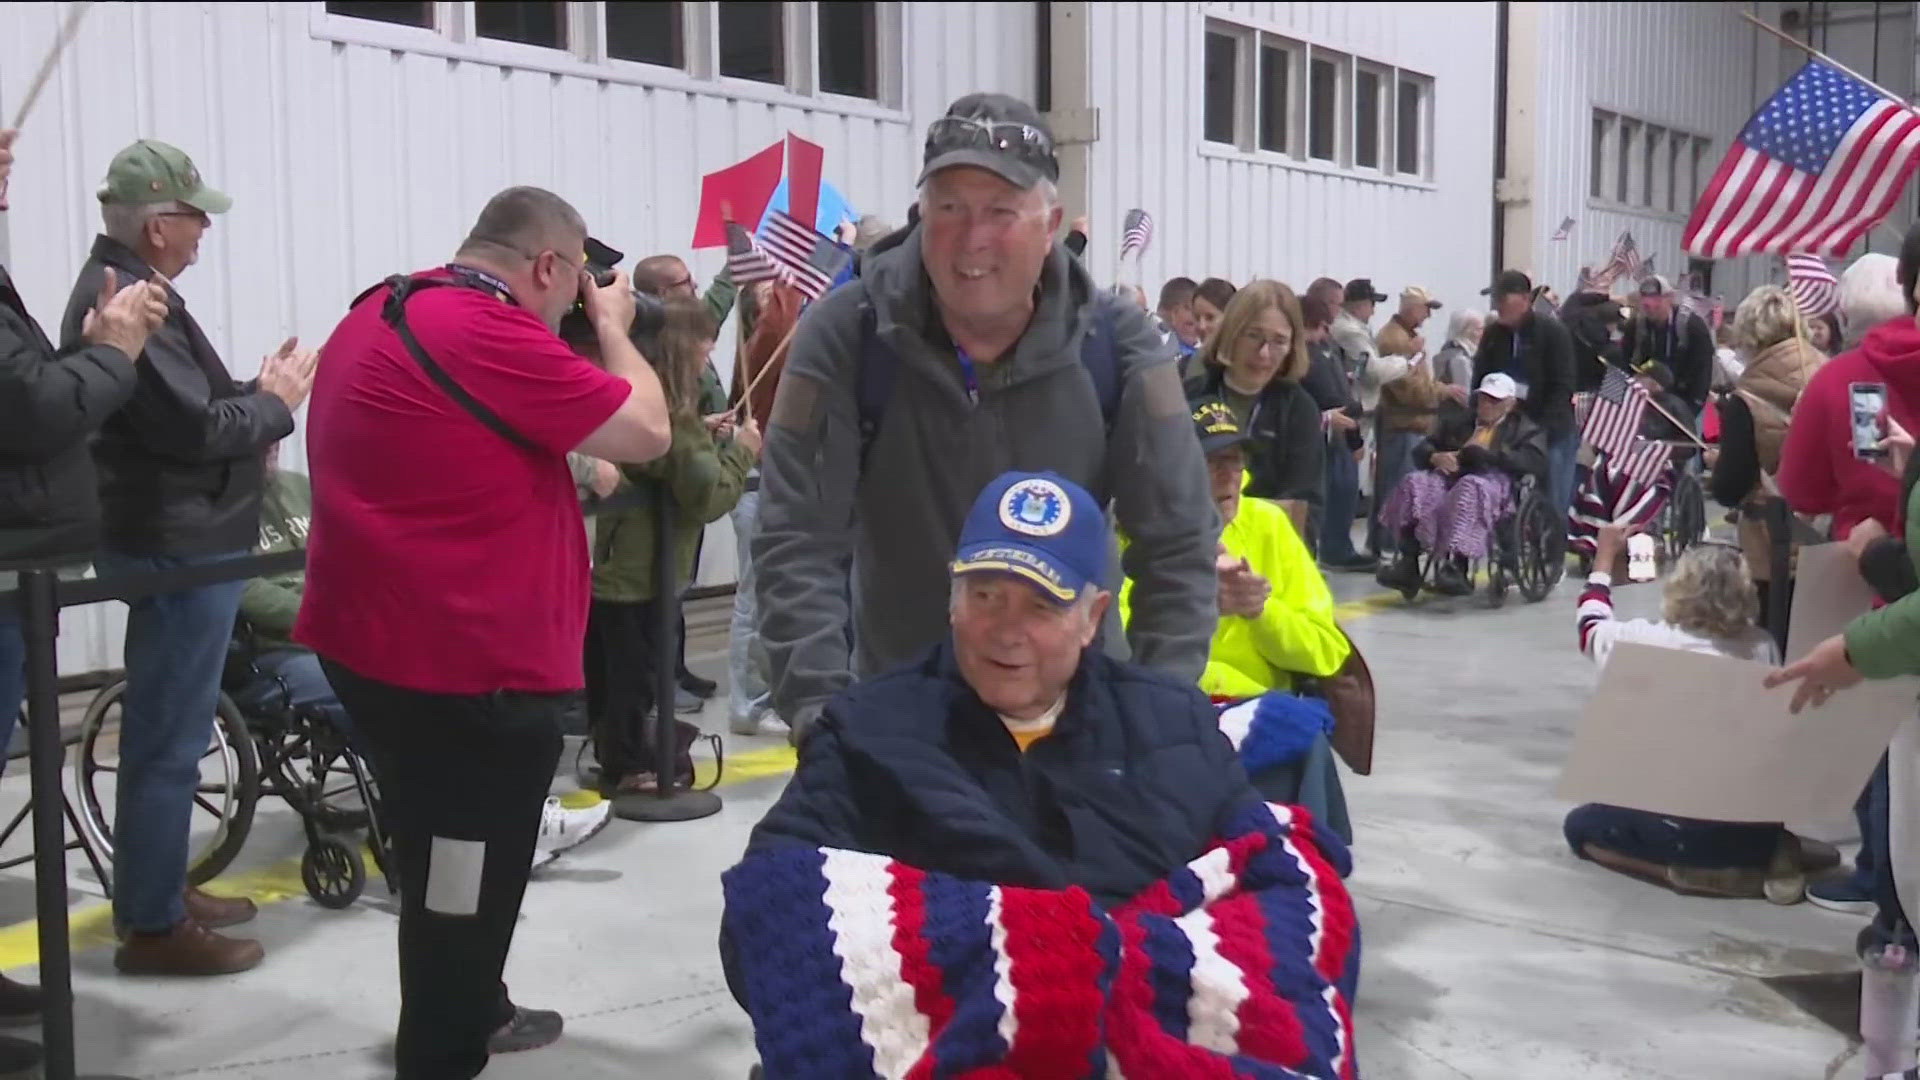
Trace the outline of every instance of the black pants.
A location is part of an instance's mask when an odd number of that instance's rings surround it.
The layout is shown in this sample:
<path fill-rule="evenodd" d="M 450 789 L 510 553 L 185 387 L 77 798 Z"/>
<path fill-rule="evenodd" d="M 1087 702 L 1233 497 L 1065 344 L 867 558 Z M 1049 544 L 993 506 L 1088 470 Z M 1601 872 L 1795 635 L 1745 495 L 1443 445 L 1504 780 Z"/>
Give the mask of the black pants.
<path fill-rule="evenodd" d="M 601 769 L 603 791 L 612 791 L 622 778 L 637 772 L 655 772 L 652 733 L 660 652 L 657 601 L 633 603 L 596 599 L 590 605 L 585 650 L 588 716 Z"/>
<path fill-rule="evenodd" d="M 398 939 L 401 1003 L 395 1054 L 397 1080 L 469 1080 L 486 1068 L 488 1036 L 513 1016 L 501 978 L 527 883 L 542 811 L 561 754 L 561 719 L 574 695 L 503 692 L 472 697 L 417 692 L 366 678 L 323 658 L 326 675 L 355 722 L 357 739 L 381 790 L 383 818 L 393 845 L 401 903 Z"/>

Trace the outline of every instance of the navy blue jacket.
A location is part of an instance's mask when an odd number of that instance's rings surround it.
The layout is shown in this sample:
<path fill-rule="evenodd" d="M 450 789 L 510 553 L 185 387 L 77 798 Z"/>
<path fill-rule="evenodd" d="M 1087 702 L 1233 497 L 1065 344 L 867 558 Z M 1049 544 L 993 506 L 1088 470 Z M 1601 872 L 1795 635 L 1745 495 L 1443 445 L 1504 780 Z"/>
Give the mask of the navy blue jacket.
<path fill-rule="evenodd" d="M 1229 813 L 1259 797 L 1250 785 L 1208 699 L 1195 688 L 1140 666 L 1114 661 L 1096 649 L 1087 650 L 1052 734 L 1022 753 L 996 714 L 978 699 L 959 674 L 950 645 L 943 643 L 903 670 L 851 687 L 833 700 L 803 744 L 799 766 L 784 794 L 753 832 L 749 850 L 789 841 L 886 855 L 922 869 L 993 883 L 1043 888 L 1082 887 L 1105 905 L 1128 899 L 1201 853 Z"/>

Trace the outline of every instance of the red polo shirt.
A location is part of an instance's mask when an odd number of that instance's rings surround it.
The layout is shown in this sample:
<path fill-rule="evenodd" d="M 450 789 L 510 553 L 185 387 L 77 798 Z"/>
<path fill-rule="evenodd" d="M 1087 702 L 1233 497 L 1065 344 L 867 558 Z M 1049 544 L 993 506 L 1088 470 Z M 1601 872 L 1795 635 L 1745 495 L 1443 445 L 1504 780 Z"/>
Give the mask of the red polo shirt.
<path fill-rule="evenodd" d="M 387 290 L 378 290 L 353 308 L 323 348 L 310 405 L 308 439 L 313 505 L 305 590 L 294 639 L 363 676 L 417 691 L 471 695 L 503 689 L 551 693 L 582 687 L 582 647 L 589 596 L 589 567 L 583 520 L 565 456 L 624 404 L 631 387 L 572 353 L 534 314 L 482 291 L 449 285 L 420 291 L 407 304 L 408 323 L 425 349 L 458 384 L 541 451 L 527 451 L 482 424 L 433 383 L 380 316 Z"/>

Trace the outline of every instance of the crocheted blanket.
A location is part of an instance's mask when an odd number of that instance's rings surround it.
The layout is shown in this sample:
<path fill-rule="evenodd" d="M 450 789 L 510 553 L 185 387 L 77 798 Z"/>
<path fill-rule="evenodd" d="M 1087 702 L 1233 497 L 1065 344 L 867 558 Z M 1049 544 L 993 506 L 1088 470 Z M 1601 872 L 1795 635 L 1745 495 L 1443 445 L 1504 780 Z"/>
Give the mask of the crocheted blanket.
<path fill-rule="evenodd" d="M 1215 699 L 1222 731 L 1237 750 L 1244 770 L 1251 777 L 1274 767 L 1292 763 L 1307 753 L 1316 737 L 1331 735 L 1336 721 L 1328 703 L 1318 697 L 1300 697 L 1286 691 L 1273 691 L 1252 699 Z"/>
<path fill-rule="evenodd" d="M 1005 887 L 929 873 L 876 854 L 797 846 L 751 854 L 724 877 L 727 918 L 767 1080 L 990 1078 L 1171 1080 L 1232 1077 L 1352 1080 L 1356 1075 L 1351 1009 L 1359 958 L 1357 923 L 1341 878 L 1348 868 L 1346 849 L 1299 808 L 1251 803 L 1206 852 L 1124 905 L 1104 911 L 1080 888 L 1055 891 Z"/>

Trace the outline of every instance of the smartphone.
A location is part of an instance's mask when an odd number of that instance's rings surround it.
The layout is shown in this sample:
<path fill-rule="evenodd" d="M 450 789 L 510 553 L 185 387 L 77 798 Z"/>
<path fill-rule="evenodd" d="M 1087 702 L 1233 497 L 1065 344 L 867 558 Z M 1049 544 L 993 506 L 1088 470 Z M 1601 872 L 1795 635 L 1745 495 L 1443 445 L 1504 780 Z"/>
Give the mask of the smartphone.
<path fill-rule="evenodd" d="M 1883 419 L 1887 400 L 1886 385 L 1878 383 L 1853 383 L 1849 385 L 1850 425 L 1853 452 L 1858 459 L 1878 459 L 1886 455 L 1878 445 L 1884 437 Z"/>

